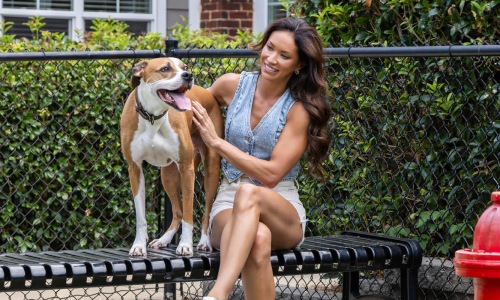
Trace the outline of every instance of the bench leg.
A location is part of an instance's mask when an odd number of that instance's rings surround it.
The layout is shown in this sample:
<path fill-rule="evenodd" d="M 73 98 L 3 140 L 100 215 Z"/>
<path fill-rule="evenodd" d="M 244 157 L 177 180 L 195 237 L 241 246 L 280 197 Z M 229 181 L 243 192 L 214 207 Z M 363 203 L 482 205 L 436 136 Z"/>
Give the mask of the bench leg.
<path fill-rule="evenodd" d="M 343 272 L 343 285 L 342 300 L 351 300 L 360 299 L 373 300 L 377 299 L 382 300 L 396 300 L 393 298 L 388 296 L 380 295 L 360 295 L 359 290 L 360 287 L 359 282 L 359 272 Z M 412 298 L 409 300 L 417 300 Z M 406 298 L 401 298 L 403 300 Z"/>
<path fill-rule="evenodd" d="M 355 299 L 355 297 L 359 296 L 359 272 L 343 272 L 343 283 L 342 300 L 346 300 Z"/>
<path fill-rule="evenodd" d="M 418 300 L 418 269 L 400 269 L 401 279 L 401 300 Z"/>
<path fill-rule="evenodd" d="M 168 284 L 164 284 L 164 300 L 176 300 L 176 292 L 177 294 L 176 287 L 176 283 L 166 283 Z"/>

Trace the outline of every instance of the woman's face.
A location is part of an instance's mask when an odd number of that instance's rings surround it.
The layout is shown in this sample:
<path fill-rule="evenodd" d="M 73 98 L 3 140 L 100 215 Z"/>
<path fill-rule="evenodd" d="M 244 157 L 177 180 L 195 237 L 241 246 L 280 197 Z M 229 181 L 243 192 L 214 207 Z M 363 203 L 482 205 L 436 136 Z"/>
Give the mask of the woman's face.
<path fill-rule="evenodd" d="M 278 79 L 288 81 L 296 70 L 300 69 L 298 49 L 292 33 L 288 31 L 274 31 L 270 36 L 267 42 L 262 49 L 260 57 L 261 71 L 261 75 L 269 79 L 274 80 Z"/>

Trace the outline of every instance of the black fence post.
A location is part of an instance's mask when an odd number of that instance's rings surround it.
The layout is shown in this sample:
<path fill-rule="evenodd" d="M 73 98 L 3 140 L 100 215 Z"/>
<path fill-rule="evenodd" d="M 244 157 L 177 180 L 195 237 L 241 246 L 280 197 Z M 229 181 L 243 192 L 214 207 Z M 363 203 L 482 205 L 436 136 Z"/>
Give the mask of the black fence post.
<path fill-rule="evenodd" d="M 163 231 L 161 234 L 167 230 L 171 223 L 173 218 L 171 202 L 167 194 L 163 192 L 164 196 L 163 211 L 165 216 L 164 218 Z M 176 51 L 178 47 L 178 40 L 169 36 L 165 41 L 165 53 L 167 57 L 176 57 Z M 164 284 L 164 299 L 169 300 L 176 300 L 176 283 L 171 283 L 169 284 Z M 174 236 L 173 241 L 178 244 L 179 232 Z M 161 222 L 161 217 L 159 217 L 159 222 Z M 161 182 L 161 178 L 159 181 Z"/>
<path fill-rule="evenodd" d="M 176 53 L 178 48 L 178 40 L 172 37 L 168 37 L 165 41 L 166 52 L 166 56 L 169 57 L 177 57 Z"/>
<path fill-rule="evenodd" d="M 157 198 L 158 200 L 156 208 L 158 227 L 158 237 L 161 237 L 169 227 L 172 221 L 173 216 L 171 202 L 168 196 L 164 190 L 161 180 L 161 168 L 158 168 L 157 189 Z M 176 283 L 169 283 L 164 285 L 164 300 L 176 300 Z M 176 234 L 173 239 L 173 243 L 178 243 L 178 234 Z M 164 215 L 163 221 L 162 220 L 162 215 Z M 163 214 L 162 211 L 162 207 L 163 209 Z"/>

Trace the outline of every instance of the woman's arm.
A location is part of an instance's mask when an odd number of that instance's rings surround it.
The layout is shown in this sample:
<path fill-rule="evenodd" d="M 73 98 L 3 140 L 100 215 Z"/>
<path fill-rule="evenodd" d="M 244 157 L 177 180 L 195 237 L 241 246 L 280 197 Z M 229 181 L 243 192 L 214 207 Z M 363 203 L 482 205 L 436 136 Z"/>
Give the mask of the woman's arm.
<path fill-rule="evenodd" d="M 240 78 L 240 74 L 232 73 L 227 73 L 218 78 L 207 90 L 214 96 L 221 107 L 227 107 L 234 97 Z"/>
<path fill-rule="evenodd" d="M 194 118 L 193 119 L 199 130 L 203 139 L 208 146 L 214 149 L 226 160 L 246 175 L 255 179 L 267 186 L 272 188 L 278 184 L 281 179 L 285 176 L 300 159 L 306 150 L 308 141 L 307 136 L 307 129 L 309 122 L 309 116 L 306 111 L 301 102 L 294 103 L 287 116 L 287 121 L 271 155 L 269 160 L 263 160 L 247 154 L 218 136 L 213 128 L 213 125 L 205 111 L 199 103 L 194 102 L 193 105 Z"/>

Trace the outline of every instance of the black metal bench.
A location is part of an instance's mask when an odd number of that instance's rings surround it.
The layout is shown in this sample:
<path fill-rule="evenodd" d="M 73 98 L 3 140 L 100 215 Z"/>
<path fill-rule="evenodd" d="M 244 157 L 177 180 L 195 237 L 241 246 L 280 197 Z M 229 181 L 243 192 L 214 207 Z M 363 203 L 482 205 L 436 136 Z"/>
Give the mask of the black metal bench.
<path fill-rule="evenodd" d="M 147 258 L 133 258 L 128 256 L 128 249 L 101 249 L 95 250 L 32 252 L 0 255 L 0 292 L 9 291 L 59 289 L 88 287 L 170 283 L 213 280 L 217 277 L 219 265 L 219 254 L 215 252 L 198 252 L 191 257 L 184 257 L 175 254 L 175 246 L 159 250 L 149 249 Z M 362 299 L 369 296 L 359 296 L 359 272 L 375 270 L 399 269 L 401 273 L 401 299 L 417 300 L 417 273 L 422 261 L 422 250 L 416 241 L 405 239 L 395 238 L 354 231 L 346 231 L 339 236 L 307 237 L 299 250 L 279 251 L 273 252 L 271 260 L 275 276 L 339 272 L 343 273 L 343 299 Z M 391 299 L 380 295 L 378 299 Z"/>

